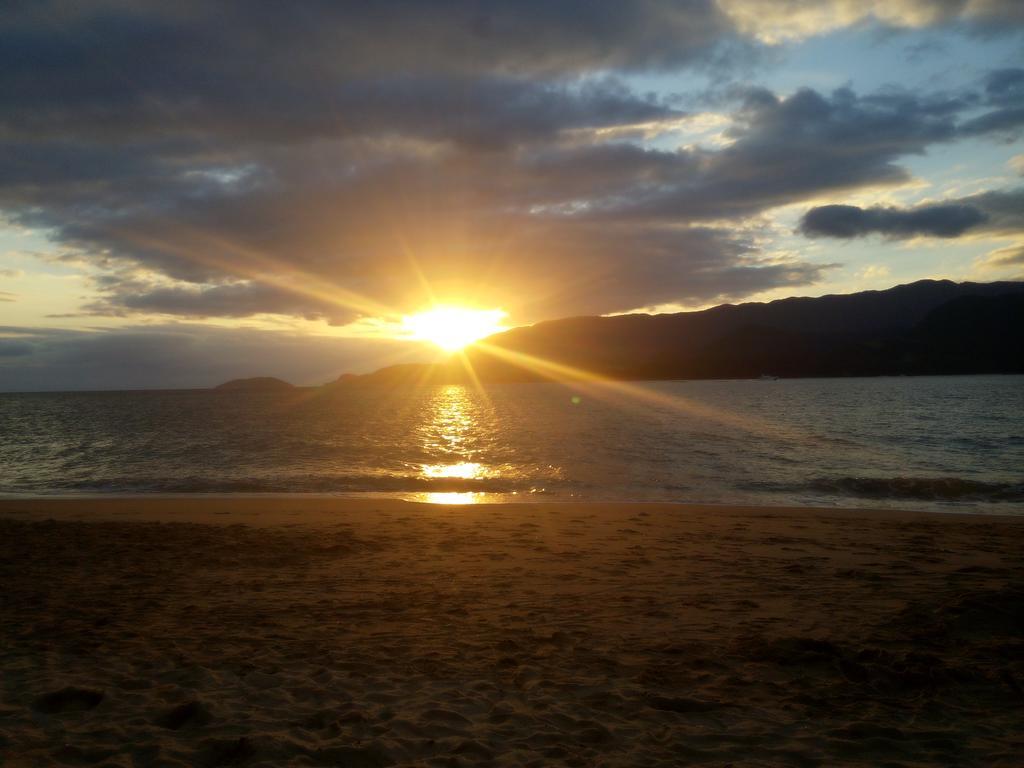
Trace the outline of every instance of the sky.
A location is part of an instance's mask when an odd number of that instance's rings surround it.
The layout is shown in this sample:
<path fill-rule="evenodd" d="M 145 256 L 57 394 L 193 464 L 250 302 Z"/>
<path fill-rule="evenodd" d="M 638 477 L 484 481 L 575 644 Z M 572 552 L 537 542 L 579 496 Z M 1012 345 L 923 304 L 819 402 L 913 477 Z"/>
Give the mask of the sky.
<path fill-rule="evenodd" d="M 6 3 L 0 23 L 0 391 L 211 386 L 234 377 L 273 375 L 301 385 L 434 356 L 436 349 L 410 337 L 402 318 L 439 304 L 502 311 L 509 326 L 574 315 L 697 309 L 717 304 L 879 289 L 924 278 L 986 281 L 1024 279 L 1024 4 L 1016 0 L 635 0 L 384 0 L 377 2 L 36 0 Z"/>

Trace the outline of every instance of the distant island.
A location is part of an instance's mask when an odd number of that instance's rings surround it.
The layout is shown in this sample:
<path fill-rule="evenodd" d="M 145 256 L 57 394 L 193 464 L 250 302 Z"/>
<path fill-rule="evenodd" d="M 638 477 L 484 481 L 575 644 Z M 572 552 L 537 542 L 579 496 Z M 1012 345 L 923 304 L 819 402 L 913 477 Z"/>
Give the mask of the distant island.
<path fill-rule="evenodd" d="M 326 391 L 342 391 L 348 388 L 422 384 L 518 382 L 579 379 L 594 375 L 619 380 L 701 379 L 779 377 L 844 377 L 853 376 L 1024 373 L 1024 282 L 980 283 L 924 280 L 886 290 L 720 306 L 700 311 L 653 315 L 637 314 L 602 317 L 579 317 L 538 323 L 491 336 L 444 363 L 393 365 L 365 375 L 346 374 L 320 388 Z M 277 379 L 246 379 L 220 386 L 238 389 L 272 388 L 243 382 L 274 381 L 282 388 L 291 386 Z"/>
<path fill-rule="evenodd" d="M 230 380 L 213 388 L 217 391 L 289 391 L 295 389 L 295 386 L 281 379 L 273 377 L 253 377 Z"/>

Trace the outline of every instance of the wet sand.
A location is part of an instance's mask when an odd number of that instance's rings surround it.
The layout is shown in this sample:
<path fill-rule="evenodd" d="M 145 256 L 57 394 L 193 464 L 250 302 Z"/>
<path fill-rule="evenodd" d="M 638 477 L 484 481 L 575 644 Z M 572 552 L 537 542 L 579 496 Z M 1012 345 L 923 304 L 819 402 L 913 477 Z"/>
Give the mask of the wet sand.
<path fill-rule="evenodd" d="M 952 765 L 1021 766 L 1024 753 L 1024 517 L 636 504 L 444 506 L 304 497 L 0 501 L 0 765 L 199 766 L 243 765 L 364 766 Z"/>

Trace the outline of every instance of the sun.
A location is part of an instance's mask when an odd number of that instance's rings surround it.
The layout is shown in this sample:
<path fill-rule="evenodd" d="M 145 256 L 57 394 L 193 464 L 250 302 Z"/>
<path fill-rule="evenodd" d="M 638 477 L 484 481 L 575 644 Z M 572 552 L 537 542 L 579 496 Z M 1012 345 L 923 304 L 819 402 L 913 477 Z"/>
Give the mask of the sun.
<path fill-rule="evenodd" d="M 452 352 L 462 349 L 476 341 L 505 329 L 501 322 L 508 314 L 502 310 L 498 309 L 485 310 L 464 308 L 452 306 L 436 306 L 429 310 L 403 317 L 403 328 L 415 339 L 431 342 L 447 352 Z"/>

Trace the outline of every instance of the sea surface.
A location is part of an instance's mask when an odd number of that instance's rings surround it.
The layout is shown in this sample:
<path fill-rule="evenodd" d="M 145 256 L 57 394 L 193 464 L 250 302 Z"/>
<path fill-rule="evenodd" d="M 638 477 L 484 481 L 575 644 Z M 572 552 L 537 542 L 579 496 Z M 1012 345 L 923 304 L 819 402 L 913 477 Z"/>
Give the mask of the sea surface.
<path fill-rule="evenodd" d="M 0 495 L 184 493 L 262 493 L 375 494 L 438 502 L 581 500 L 623 500 L 848 506 L 1024 514 L 1024 376 L 975 376 L 892 378 L 649 382 L 604 385 L 512 384 L 484 388 L 445 386 L 387 390 L 352 389 L 329 397 L 314 389 L 285 394 L 201 391 L 0 394 Z"/>

